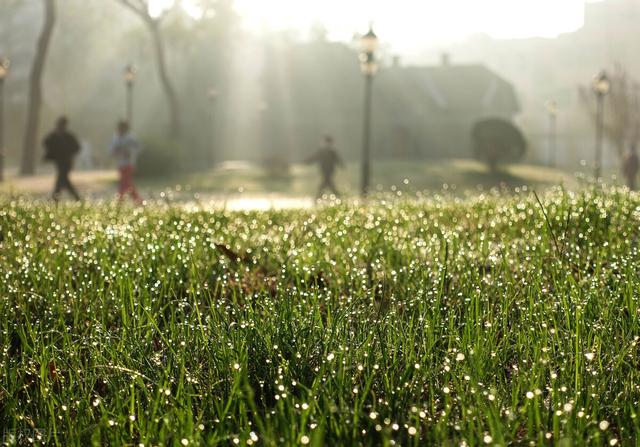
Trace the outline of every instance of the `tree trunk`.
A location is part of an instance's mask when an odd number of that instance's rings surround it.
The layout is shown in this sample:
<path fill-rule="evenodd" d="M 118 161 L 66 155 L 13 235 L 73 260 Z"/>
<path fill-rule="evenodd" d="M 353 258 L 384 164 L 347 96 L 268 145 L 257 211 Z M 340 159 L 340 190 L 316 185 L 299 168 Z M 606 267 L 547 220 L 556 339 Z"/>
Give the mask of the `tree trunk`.
<path fill-rule="evenodd" d="M 152 21 L 148 22 L 156 56 L 156 63 L 159 77 L 168 103 L 170 118 L 170 136 L 176 138 L 180 136 L 180 124 L 179 107 L 176 93 L 167 72 L 165 52 L 163 39 L 160 31 L 158 22 Z"/>
<path fill-rule="evenodd" d="M 43 26 L 38 40 L 35 58 L 31 69 L 30 78 L 30 86 L 22 158 L 21 169 L 20 171 L 21 175 L 31 175 L 35 173 L 37 155 L 39 122 L 42 99 L 42 77 L 44 70 L 48 51 L 55 22 L 56 15 L 55 0 L 43 0 L 44 10 L 45 14 Z"/>

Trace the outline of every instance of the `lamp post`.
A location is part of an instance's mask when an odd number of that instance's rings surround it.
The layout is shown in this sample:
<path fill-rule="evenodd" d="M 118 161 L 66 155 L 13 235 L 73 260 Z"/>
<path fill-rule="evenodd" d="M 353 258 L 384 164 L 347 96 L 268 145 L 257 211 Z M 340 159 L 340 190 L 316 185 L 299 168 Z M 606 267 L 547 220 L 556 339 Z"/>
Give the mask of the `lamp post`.
<path fill-rule="evenodd" d="M 634 114 L 635 118 L 633 123 L 633 127 L 632 142 L 636 142 L 639 140 L 640 124 L 640 83 L 635 81 L 632 83 L 633 95 L 633 102 Z"/>
<path fill-rule="evenodd" d="M 605 71 L 603 71 L 593 80 L 593 90 L 596 95 L 597 100 L 596 123 L 596 143 L 595 150 L 594 173 L 595 178 L 597 179 L 601 177 L 602 169 L 602 159 L 604 130 L 604 100 L 606 95 L 610 92 L 611 84 L 609 79 Z"/>
<path fill-rule="evenodd" d="M 0 57 L 0 183 L 4 180 L 4 115 L 4 81 L 9 72 L 10 62 L 8 58 Z"/>
<path fill-rule="evenodd" d="M 123 79 L 125 83 L 126 93 L 126 113 L 125 118 L 129 125 L 132 126 L 133 112 L 133 89 L 137 74 L 137 69 L 134 65 L 130 64 L 125 67 L 123 75 Z"/>
<path fill-rule="evenodd" d="M 368 194 L 370 180 L 371 160 L 370 148 L 371 130 L 372 89 L 373 79 L 378 69 L 375 54 L 379 44 L 378 39 L 371 26 L 369 30 L 360 40 L 361 50 L 360 56 L 361 70 L 365 78 L 364 113 L 362 163 L 361 194 L 364 198 Z"/>
<path fill-rule="evenodd" d="M 270 143 L 267 138 L 268 134 L 267 123 L 267 113 L 269 110 L 270 104 L 264 99 L 259 101 L 256 107 L 258 114 L 258 121 L 259 129 L 258 133 L 260 140 L 259 144 L 261 152 L 261 157 L 266 159 L 270 159 L 272 155 L 270 149 Z"/>
<path fill-rule="evenodd" d="M 216 130 L 215 126 L 216 122 L 215 117 L 216 119 L 216 104 L 218 96 L 218 91 L 214 88 L 209 88 L 207 95 L 209 101 L 210 107 L 210 122 L 209 147 L 207 151 L 206 161 L 209 168 L 211 168 L 213 164 L 215 157 L 215 153 Z"/>
<path fill-rule="evenodd" d="M 556 162 L 557 140 L 557 118 L 558 110 L 556 101 L 552 100 L 546 101 L 546 108 L 547 110 L 549 123 L 548 124 L 548 165 L 551 167 L 555 167 Z"/>

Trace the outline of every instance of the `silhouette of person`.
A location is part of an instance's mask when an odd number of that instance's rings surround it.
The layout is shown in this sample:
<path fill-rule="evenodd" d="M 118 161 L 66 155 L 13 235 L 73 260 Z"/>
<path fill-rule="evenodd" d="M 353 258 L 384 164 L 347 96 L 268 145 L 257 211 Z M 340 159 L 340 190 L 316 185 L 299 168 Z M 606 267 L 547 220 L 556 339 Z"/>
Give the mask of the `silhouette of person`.
<path fill-rule="evenodd" d="M 630 190 L 634 190 L 637 175 L 640 168 L 640 161 L 638 156 L 637 149 L 635 144 L 633 144 L 628 152 L 624 155 L 623 162 L 623 175 L 625 176 L 627 184 Z"/>
<path fill-rule="evenodd" d="M 55 129 L 46 136 L 43 143 L 45 150 L 45 155 L 43 159 L 54 162 L 57 172 L 57 176 L 52 196 L 53 200 L 58 201 L 62 190 L 67 189 L 74 199 L 79 201 L 80 197 L 77 191 L 72 184 L 69 178 L 70 172 L 73 166 L 73 162 L 75 157 L 80 150 L 80 145 L 77 139 L 72 133 L 68 131 L 68 119 L 63 116 L 57 120 Z"/>
<path fill-rule="evenodd" d="M 118 196 L 121 201 L 128 192 L 136 203 L 141 203 L 142 200 L 138 193 L 133 181 L 136 160 L 141 147 L 138 142 L 130 132 L 130 127 L 128 121 L 120 121 L 117 125 L 115 133 L 108 151 L 117 159 L 119 174 L 119 183 Z"/>
<path fill-rule="evenodd" d="M 345 166 L 334 146 L 334 140 L 332 136 L 326 135 L 322 145 L 313 155 L 306 159 L 306 163 L 313 164 L 317 163 L 319 166 L 322 179 L 316 198 L 321 198 L 325 190 L 332 192 L 335 196 L 339 196 L 339 193 L 335 185 L 334 177 L 336 168 Z"/>

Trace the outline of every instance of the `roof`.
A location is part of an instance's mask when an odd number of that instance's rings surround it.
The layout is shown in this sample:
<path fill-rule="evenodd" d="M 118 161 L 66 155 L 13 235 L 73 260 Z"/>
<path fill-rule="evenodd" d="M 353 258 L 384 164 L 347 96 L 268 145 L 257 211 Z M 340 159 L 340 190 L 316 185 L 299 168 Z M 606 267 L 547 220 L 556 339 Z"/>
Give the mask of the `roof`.
<path fill-rule="evenodd" d="M 483 65 L 445 65 L 429 67 L 394 67 L 382 70 L 379 75 L 379 87 L 386 99 L 393 102 L 393 98 L 389 97 L 389 92 L 395 92 L 399 100 L 408 99 L 415 103 L 417 98 L 423 99 L 430 107 L 445 111 L 501 111 L 506 114 L 513 114 L 519 112 L 519 107 L 515 91 L 511 84 Z"/>

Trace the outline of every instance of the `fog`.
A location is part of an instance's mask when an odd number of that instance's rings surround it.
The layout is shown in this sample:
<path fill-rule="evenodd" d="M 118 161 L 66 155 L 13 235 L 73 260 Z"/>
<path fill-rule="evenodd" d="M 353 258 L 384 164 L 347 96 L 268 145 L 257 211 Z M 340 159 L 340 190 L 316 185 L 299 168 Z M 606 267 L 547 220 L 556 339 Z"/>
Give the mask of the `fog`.
<path fill-rule="evenodd" d="M 358 34 L 366 32 L 367 18 L 355 18 L 349 39 L 345 17 L 330 24 L 306 17 L 299 26 L 270 22 L 258 14 L 250 15 L 251 3 L 244 1 L 237 8 L 231 0 L 197 2 L 198 13 L 178 7 L 167 9 L 156 24 L 165 46 L 166 74 L 176 96 L 179 132 L 171 126 L 171 109 L 157 66 L 157 55 L 149 28 L 137 15 L 116 0 L 59 0 L 54 28 L 44 70 L 42 104 L 37 142 L 50 130 L 57 116 L 68 115 L 72 128 L 91 150 L 91 166 L 103 166 L 107 160 L 106 147 L 117 121 L 126 115 L 126 90 L 122 72 L 128 64 L 136 65 L 132 117 L 134 131 L 149 149 L 176 153 L 186 169 L 229 160 L 262 160 L 279 157 L 295 164 L 315 150 L 324 134 L 334 135 L 345 160 L 357 160 L 361 151 L 363 84 L 358 58 Z M 622 148 L 635 143 L 636 133 L 628 130 L 636 124 L 640 50 L 635 28 L 640 18 L 640 6 L 632 0 L 608 0 L 574 8 L 566 24 L 568 32 L 563 33 L 550 3 L 541 6 L 550 20 L 538 13 L 529 18 L 531 29 L 558 37 L 504 38 L 514 26 L 497 19 L 504 8 L 497 2 L 485 2 L 484 22 L 463 29 L 482 30 L 495 23 L 498 32 L 463 37 L 457 17 L 448 9 L 443 29 L 457 30 L 455 38 L 440 38 L 418 31 L 409 46 L 398 31 L 419 26 L 420 19 L 409 20 L 401 2 L 378 2 L 378 10 L 388 12 L 377 29 L 381 44 L 374 84 L 372 154 L 377 159 L 471 158 L 469 128 L 475 119 L 497 116 L 514 121 L 529 141 L 526 162 L 544 164 L 549 160 L 549 100 L 557 104 L 556 162 L 569 171 L 593 157 L 595 99 L 590 88 L 594 76 L 604 69 L 625 87 L 623 96 L 630 98 L 622 112 L 612 100 L 606 105 L 608 112 L 605 165 L 615 166 Z M 8 166 L 18 166 L 22 153 L 29 94 L 29 76 L 44 15 L 42 0 L 2 0 L 0 7 L 0 55 L 11 58 L 11 71 L 5 82 L 6 155 Z M 625 114 L 627 122 L 623 137 L 615 136 L 616 116 Z M 460 11 L 459 21 L 467 23 L 470 16 Z M 435 21 L 432 15 L 424 23 Z"/>

